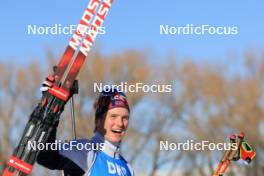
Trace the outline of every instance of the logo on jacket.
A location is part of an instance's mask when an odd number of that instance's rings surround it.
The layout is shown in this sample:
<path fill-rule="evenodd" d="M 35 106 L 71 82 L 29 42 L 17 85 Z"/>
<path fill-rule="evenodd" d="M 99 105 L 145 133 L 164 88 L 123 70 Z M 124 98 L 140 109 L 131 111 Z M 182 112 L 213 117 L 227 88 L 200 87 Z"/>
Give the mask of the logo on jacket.
<path fill-rule="evenodd" d="M 113 163 L 109 161 L 107 161 L 108 171 L 109 174 L 117 174 L 119 176 L 125 176 L 126 174 L 126 169 L 123 167 L 115 163 Z"/>

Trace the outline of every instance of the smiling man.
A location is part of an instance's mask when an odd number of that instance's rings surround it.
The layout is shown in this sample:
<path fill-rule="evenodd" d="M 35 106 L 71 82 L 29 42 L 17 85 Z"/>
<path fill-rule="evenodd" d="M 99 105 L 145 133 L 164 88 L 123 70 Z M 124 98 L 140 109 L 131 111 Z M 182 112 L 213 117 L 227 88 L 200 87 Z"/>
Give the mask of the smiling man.
<path fill-rule="evenodd" d="M 51 149 L 40 151 L 37 159 L 38 163 L 50 169 L 64 170 L 65 176 L 77 176 L 81 175 L 94 176 L 133 176 L 134 174 L 132 168 L 120 154 L 120 145 L 128 127 L 130 111 L 126 95 L 114 89 L 103 91 L 99 96 L 94 105 L 95 111 L 95 123 L 94 136 L 90 139 L 82 139 L 76 141 L 78 145 L 89 146 L 86 144 L 93 145 L 97 145 L 101 146 L 100 148 L 92 147 L 91 149 L 83 148 L 78 151 L 78 147 L 74 147 L 70 150 L 66 149 L 58 150 L 51 150 Z M 56 128 L 55 128 L 47 142 L 54 142 L 56 138 Z"/>

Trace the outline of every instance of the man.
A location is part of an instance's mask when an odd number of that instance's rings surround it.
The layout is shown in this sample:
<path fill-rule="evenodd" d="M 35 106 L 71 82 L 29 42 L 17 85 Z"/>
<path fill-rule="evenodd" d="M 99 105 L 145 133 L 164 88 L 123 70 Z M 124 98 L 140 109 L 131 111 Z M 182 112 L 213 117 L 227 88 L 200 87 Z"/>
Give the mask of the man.
<path fill-rule="evenodd" d="M 77 145 L 90 146 L 101 146 L 99 147 L 92 147 L 88 149 L 84 147 L 79 151 L 77 147 L 73 147 L 72 150 L 50 150 L 52 149 L 40 151 L 37 160 L 38 163 L 50 169 L 64 170 L 65 176 L 78 176 L 82 175 L 93 176 L 132 176 L 134 175 L 131 167 L 121 155 L 120 152 L 120 145 L 128 127 L 129 117 L 130 111 L 126 95 L 114 89 L 103 91 L 99 96 L 94 106 L 95 110 L 95 130 L 94 128 L 95 135 L 90 140 L 86 139 L 77 140 Z M 52 132 L 47 142 L 51 143 L 55 142 L 56 136 L 56 127 Z"/>

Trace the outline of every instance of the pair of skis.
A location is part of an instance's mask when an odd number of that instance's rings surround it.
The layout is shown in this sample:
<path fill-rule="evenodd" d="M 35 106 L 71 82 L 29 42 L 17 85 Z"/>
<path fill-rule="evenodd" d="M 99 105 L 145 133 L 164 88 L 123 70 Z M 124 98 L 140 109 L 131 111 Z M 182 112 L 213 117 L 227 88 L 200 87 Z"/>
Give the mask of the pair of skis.
<path fill-rule="evenodd" d="M 255 152 L 248 143 L 244 141 L 244 136 L 245 136 L 243 132 L 240 132 L 237 137 L 233 133 L 230 137 L 230 141 L 231 147 L 230 149 L 225 151 L 215 171 L 213 176 L 222 176 L 226 173 L 227 169 L 232 161 L 237 161 L 240 159 L 244 160 L 245 162 L 249 164 L 255 156 L 256 154 Z M 233 144 L 237 144 L 235 146 L 235 148 Z"/>
<path fill-rule="evenodd" d="M 63 111 L 65 105 L 74 92 L 72 91 L 75 80 L 93 44 L 98 33 L 99 27 L 100 29 L 114 0 L 90 0 L 80 21 L 75 32 L 72 37 L 62 57 L 61 58 L 53 75 L 48 78 L 54 82 L 53 86 L 46 92 L 42 96 L 41 100 L 33 111 L 27 123 L 22 136 L 18 145 L 15 149 L 11 157 L 8 158 L 7 167 L 4 171 L 3 176 L 25 176 L 32 173 L 33 165 L 39 152 L 38 149 L 34 150 L 29 147 L 29 142 L 38 144 L 41 143 L 45 143 L 49 136 L 51 131 L 59 120 L 60 115 Z"/>

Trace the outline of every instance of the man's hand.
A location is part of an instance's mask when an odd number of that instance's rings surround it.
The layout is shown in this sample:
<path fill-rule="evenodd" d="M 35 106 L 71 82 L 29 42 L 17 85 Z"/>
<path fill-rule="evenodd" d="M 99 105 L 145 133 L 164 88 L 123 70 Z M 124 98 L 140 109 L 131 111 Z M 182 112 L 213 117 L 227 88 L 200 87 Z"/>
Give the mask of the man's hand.
<path fill-rule="evenodd" d="M 48 76 L 42 84 L 42 88 L 41 86 L 40 91 L 42 91 L 42 93 L 43 93 L 49 90 L 53 85 L 55 81 L 54 77 L 52 76 Z"/>

